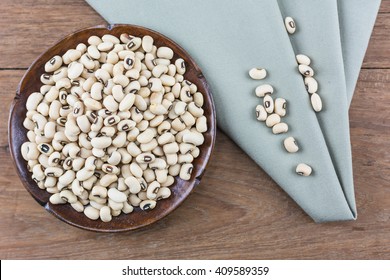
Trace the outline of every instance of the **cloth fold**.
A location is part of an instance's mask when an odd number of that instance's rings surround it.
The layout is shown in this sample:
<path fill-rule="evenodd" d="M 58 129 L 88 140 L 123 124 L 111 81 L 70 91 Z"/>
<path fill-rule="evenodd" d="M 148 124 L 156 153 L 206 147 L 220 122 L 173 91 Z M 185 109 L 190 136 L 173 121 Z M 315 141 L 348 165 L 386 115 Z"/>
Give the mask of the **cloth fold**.
<path fill-rule="evenodd" d="M 348 220 L 354 219 L 355 215 L 341 185 L 331 157 L 332 152 L 327 145 L 316 115 L 312 109 L 302 78 L 298 72 L 294 51 L 290 42 L 277 1 L 236 0 L 225 0 L 221 6 L 221 0 L 168 0 L 150 1 L 118 0 L 114 5 L 108 0 L 87 0 L 110 24 L 123 23 L 141 25 L 162 33 L 174 40 L 188 51 L 202 69 L 211 87 L 216 105 L 218 126 L 227 134 L 258 164 L 317 222 Z M 283 97 L 288 101 L 287 116 L 282 119 L 289 125 L 289 133 L 281 135 L 273 135 L 271 130 L 255 119 L 254 108 L 262 101 L 254 95 L 254 88 L 261 83 L 269 83 L 275 87 L 274 98 Z M 288 155 L 283 146 L 283 139 L 291 135 L 296 138 L 301 149 L 298 153 Z M 265 67 L 269 74 L 265 81 L 252 81 L 248 75 L 248 70 L 253 67 Z M 306 163 L 313 167 L 313 174 L 307 177 L 298 176 L 295 172 L 296 165 L 302 162 Z M 345 125 L 345 114 L 342 121 Z M 325 84 L 333 82 L 325 80 Z"/>
<path fill-rule="evenodd" d="M 356 206 L 354 192 L 351 149 L 349 131 L 349 123 L 347 97 L 339 24 L 338 17 L 337 0 L 278 0 L 279 6 L 284 17 L 290 16 L 295 19 L 297 26 L 297 31 L 289 37 L 296 54 L 304 54 L 309 56 L 312 60 L 311 65 L 315 73 L 314 78 L 318 81 L 319 87 L 317 92 L 323 100 L 323 110 L 315 115 L 318 119 L 330 153 L 337 174 L 342 188 L 349 206 L 356 218 Z"/>

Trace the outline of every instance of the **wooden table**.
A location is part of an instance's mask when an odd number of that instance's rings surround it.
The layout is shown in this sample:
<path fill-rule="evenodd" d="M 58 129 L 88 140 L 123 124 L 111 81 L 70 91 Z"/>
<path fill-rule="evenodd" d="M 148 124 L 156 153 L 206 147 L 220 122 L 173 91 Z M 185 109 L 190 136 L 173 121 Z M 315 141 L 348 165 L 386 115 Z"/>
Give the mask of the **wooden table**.
<path fill-rule="evenodd" d="M 274 183 L 270 177 L 221 132 L 218 132 L 215 153 L 201 184 L 186 202 L 168 217 L 150 227 L 139 231 L 119 234 L 99 234 L 78 229 L 61 222 L 36 203 L 23 187 L 12 165 L 7 139 L 7 123 L 9 107 L 19 81 L 27 68 L 37 55 L 65 35 L 81 28 L 105 23 L 103 19 L 82 0 L 2 0 L 0 7 L 0 105 L 0 259 L 134 259 L 138 258 L 155 259 L 196 259 L 200 258 L 213 259 L 225 258 L 230 259 L 383 259 L 390 258 L 390 99 L 389 91 L 390 79 L 390 0 L 383 1 L 350 111 L 351 138 L 353 150 L 353 162 L 359 218 L 354 222 L 316 224 Z"/>

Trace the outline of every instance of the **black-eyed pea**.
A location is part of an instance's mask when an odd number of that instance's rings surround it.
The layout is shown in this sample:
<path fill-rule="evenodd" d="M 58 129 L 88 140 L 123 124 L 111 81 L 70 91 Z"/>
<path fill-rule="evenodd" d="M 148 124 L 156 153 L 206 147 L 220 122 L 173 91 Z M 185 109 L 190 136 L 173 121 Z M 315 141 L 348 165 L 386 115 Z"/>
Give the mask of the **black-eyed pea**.
<path fill-rule="evenodd" d="M 153 128 L 155 128 L 159 126 L 165 119 L 166 118 L 165 115 L 157 115 L 159 116 L 155 116 L 149 123 L 149 126 Z"/>
<path fill-rule="evenodd" d="M 298 69 L 301 74 L 302 75 L 306 77 L 312 77 L 314 75 L 314 71 L 310 66 L 301 64 L 301 65 L 298 66 Z"/>
<path fill-rule="evenodd" d="M 117 85 L 121 85 L 124 88 L 128 86 L 130 82 L 130 80 L 127 76 L 123 75 L 117 75 L 115 76 L 114 76 L 112 81 Z"/>
<path fill-rule="evenodd" d="M 264 84 L 257 87 L 256 88 L 255 93 L 257 97 L 263 97 L 267 94 L 271 95 L 274 91 L 273 87 L 271 85 L 267 84 Z"/>
<path fill-rule="evenodd" d="M 43 143 L 38 145 L 38 149 L 41 153 L 46 155 L 49 156 L 53 153 L 54 150 L 52 146 L 51 145 L 46 143 Z"/>
<path fill-rule="evenodd" d="M 111 183 L 116 182 L 118 178 L 117 175 L 111 174 L 106 174 L 102 176 L 100 180 L 100 184 L 104 187 L 108 187 Z"/>
<path fill-rule="evenodd" d="M 140 47 L 142 43 L 142 39 L 138 37 L 134 37 L 132 38 L 128 41 L 126 45 L 126 49 L 133 51 L 135 51 Z"/>
<path fill-rule="evenodd" d="M 163 145 L 164 145 L 168 143 L 172 143 L 171 142 L 175 141 L 175 138 L 173 134 L 169 132 L 166 132 L 164 133 L 158 137 L 158 144 Z"/>
<path fill-rule="evenodd" d="M 71 184 L 71 189 L 72 191 L 75 195 L 80 197 L 85 191 L 85 190 L 78 180 L 73 180 L 73 182 Z"/>
<path fill-rule="evenodd" d="M 274 134 L 278 134 L 285 133 L 288 131 L 288 125 L 285 123 L 281 122 L 276 124 L 272 127 L 272 131 Z"/>
<path fill-rule="evenodd" d="M 293 18 L 291 17 L 286 17 L 284 21 L 285 25 L 285 27 L 288 33 L 290 34 L 294 34 L 296 30 L 296 24 Z"/>
<path fill-rule="evenodd" d="M 27 118 L 25 118 L 23 122 L 23 126 L 27 129 L 30 130 L 30 131 L 35 129 L 35 124 L 31 119 Z"/>
<path fill-rule="evenodd" d="M 197 118 L 196 123 L 196 128 L 198 132 L 203 133 L 207 131 L 207 118 L 204 116 L 200 116 L 202 117 Z"/>
<path fill-rule="evenodd" d="M 60 177 L 64 172 L 62 168 L 54 167 L 50 167 L 45 169 L 45 175 L 49 177 Z"/>
<path fill-rule="evenodd" d="M 141 185 L 139 181 L 136 177 L 132 176 L 125 178 L 125 183 L 128 187 L 131 194 L 136 194 L 140 192 L 141 190 Z"/>
<path fill-rule="evenodd" d="M 287 101 L 285 99 L 281 98 L 277 98 L 275 101 L 274 109 L 275 113 L 282 117 L 284 117 L 286 114 Z"/>
<path fill-rule="evenodd" d="M 61 197 L 60 193 L 53 193 L 55 194 L 51 195 L 49 199 L 50 203 L 55 204 L 64 204 L 68 201 L 63 200 Z"/>
<path fill-rule="evenodd" d="M 198 147 L 194 147 L 196 148 L 191 152 L 191 155 L 195 158 L 197 158 L 200 154 L 200 149 Z"/>
<path fill-rule="evenodd" d="M 177 153 L 179 150 L 179 145 L 175 142 L 171 142 L 173 143 L 166 144 L 163 146 L 163 150 L 165 154 L 170 154 Z"/>
<path fill-rule="evenodd" d="M 181 84 L 177 82 L 176 82 L 174 86 L 172 86 L 171 92 L 172 92 L 175 98 L 179 98 L 180 96 L 181 88 Z"/>
<path fill-rule="evenodd" d="M 178 163 L 182 164 L 183 163 L 189 163 L 193 162 L 193 158 L 192 154 L 179 154 L 178 157 Z"/>
<path fill-rule="evenodd" d="M 118 165 L 121 161 L 121 155 L 118 151 L 114 151 L 110 156 L 108 160 L 107 161 L 109 164 L 114 165 Z"/>
<path fill-rule="evenodd" d="M 71 203 L 71 207 L 78 212 L 81 213 L 84 211 L 84 207 L 82 203 L 79 201 L 75 201 L 77 202 Z"/>
<path fill-rule="evenodd" d="M 138 207 L 142 201 L 138 196 L 134 194 L 130 194 L 128 198 L 128 202 L 134 207 Z"/>
<path fill-rule="evenodd" d="M 286 150 L 290 153 L 294 153 L 298 151 L 299 149 L 299 147 L 296 140 L 292 137 L 289 137 L 285 139 L 283 143 Z"/>
<path fill-rule="evenodd" d="M 129 167 L 130 169 L 131 174 L 136 177 L 138 178 L 142 177 L 144 171 L 142 169 L 136 162 L 132 162 Z"/>
<path fill-rule="evenodd" d="M 175 180 L 173 176 L 169 175 L 168 174 L 167 179 L 163 184 L 162 182 L 161 187 L 168 187 L 172 186 L 175 182 Z"/>
<path fill-rule="evenodd" d="M 154 181 L 149 184 L 149 185 L 146 192 L 146 195 L 148 199 L 152 200 L 157 198 L 157 194 L 160 188 L 160 183 L 156 181 Z"/>
<path fill-rule="evenodd" d="M 190 163 L 186 163 L 181 166 L 179 175 L 181 179 L 186 180 L 190 180 L 193 169 L 193 165 Z"/>
<path fill-rule="evenodd" d="M 38 158 L 38 162 L 40 166 L 41 164 L 41 169 L 42 173 L 40 174 L 44 175 L 44 174 L 43 170 L 49 167 L 50 167 L 48 163 L 48 156 L 47 156 L 43 154 L 41 154 Z M 40 181 L 42 180 L 44 179 L 40 179 Z"/>
<path fill-rule="evenodd" d="M 188 133 L 191 132 L 189 129 L 185 129 L 179 132 L 172 132 L 172 128 L 170 132 L 173 134 L 176 133 L 175 136 L 175 138 L 176 142 L 181 143 L 183 142 L 183 136 Z"/>
<path fill-rule="evenodd" d="M 161 157 L 165 155 L 164 154 L 163 150 L 161 146 L 158 146 L 151 151 L 154 155 Z"/>
<path fill-rule="evenodd" d="M 54 85 L 56 84 L 53 79 L 53 76 L 46 73 L 45 73 L 40 76 L 40 80 L 43 84 L 48 85 Z"/>
<path fill-rule="evenodd" d="M 274 110 L 274 101 L 271 96 L 267 94 L 267 96 L 266 94 L 263 100 L 263 105 L 267 113 L 272 114 Z"/>
<path fill-rule="evenodd" d="M 43 131 L 45 126 L 47 122 L 47 119 L 42 115 L 38 113 L 37 113 L 32 116 L 32 121 L 35 123 L 36 127 L 39 131 Z"/>
<path fill-rule="evenodd" d="M 136 161 L 139 163 L 150 163 L 154 161 L 156 157 L 151 153 L 143 153 L 141 154 L 136 157 Z"/>
<path fill-rule="evenodd" d="M 140 208 L 144 211 L 146 211 L 154 209 L 156 205 L 156 201 L 152 200 L 145 200 L 140 203 Z"/>
<path fill-rule="evenodd" d="M 198 107 L 202 107 L 204 103 L 204 101 L 203 94 L 200 92 L 196 92 L 195 94 L 194 92 L 193 99 L 195 103 Z"/>
<path fill-rule="evenodd" d="M 157 134 L 157 133 L 156 129 L 150 128 L 148 128 L 137 136 L 137 141 L 142 144 L 150 142 Z"/>
<path fill-rule="evenodd" d="M 174 154 L 166 154 L 165 157 L 166 155 L 166 160 L 168 165 L 175 165 L 178 161 L 178 156 L 175 152 Z"/>
<path fill-rule="evenodd" d="M 145 100 L 144 98 L 139 95 L 135 95 L 134 105 L 141 111 L 143 111 L 147 110 L 148 106 L 148 105 Z"/>
<path fill-rule="evenodd" d="M 269 115 L 266 120 L 266 123 L 267 127 L 271 127 L 270 128 L 277 124 L 281 122 L 281 119 L 279 115 L 275 113 L 270 115 Z"/>
<path fill-rule="evenodd" d="M 181 131 L 185 129 L 186 128 L 186 124 L 184 122 L 181 117 L 178 117 L 172 121 L 171 126 L 174 130 L 179 131 Z"/>
<path fill-rule="evenodd" d="M 33 175 L 36 179 L 36 180 L 40 181 L 44 180 L 46 176 L 43 169 L 41 164 L 35 164 L 37 165 L 33 166 L 32 171 Z"/>
<path fill-rule="evenodd" d="M 168 168 L 168 174 L 174 177 L 175 176 L 179 175 L 180 174 L 181 166 L 180 164 L 176 164 L 171 166 Z"/>
<path fill-rule="evenodd" d="M 95 208 L 91 206 L 86 206 L 84 210 L 84 214 L 90 219 L 92 220 L 96 220 L 99 219 L 100 215 L 100 211 Z"/>
<path fill-rule="evenodd" d="M 159 169 L 155 170 L 155 172 L 156 180 L 161 184 L 166 182 L 168 174 L 168 170 L 166 169 L 162 169 L 160 170 Z"/>
<path fill-rule="evenodd" d="M 33 142 L 35 142 L 36 137 L 36 133 L 35 135 L 34 131 L 31 131 L 31 130 L 27 132 L 27 135 L 28 141 Z M 47 137 L 47 139 L 52 139 L 51 137 Z"/>
<path fill-rule="evenodd" d="M 267 71 L 265 69 L 261 68 L 253 68 L 249 71 L 249 75 L 252 79 L 256 80 L 259 80 L 264 79 L 267 75 Z"/>
<path fill-rule="evenodd" d="M 144 143 L 140 144 L 140 148 L 142 152 L 149 152 L 151 151 L 158 146 L 158 143 L 156 139 L 152 139 L 150 142 L 146 143 Z"/>
<path fill-rule="evenodd" d="M 161 78 L 160 77 L 168 72 L 168 66 L 160 64 L 161 65 L 156 65 L 152 70 L 152 75 L 157 78 Z"/>
<path fill-rule="evenodd" d="M 312 107 L 315 112 L 319 112 L 321 111 L 323 106 L 322 103 L 321 97 L 316 93 L 313 93 L 311 96 L 311 103 Z"/>
<path fill-rule="evenodd" d="M 91 140 L 91 143 L 94 148 L 102 149 L 106 148 L 110 146 L 112 142 L 112 139 L 109 137 L 103 136 L 101 137 L 96 137 Z"/>
<path fill-rule="evenodd" d="M 181 154 L 185 154 L 190 153 L 196 148 L 195 145 L 188 143 L 180 143 L 179 147 L 180 151 Z"/>
<path fill-rule="evenodd" d="M 93 111 L 96 111 L 102 109 L 102 104 L 98 101 L 92 98 L 86 98 L 82 101 L 84 101 L 84 105 L 89 109 Z"/>
<path fill-rule="evenodd" d="M 175 78 L 169 75 L 165 74 L 161 75 L 160 79 L 163 86 L 166 86 L 170 87 L 174 85 L 175 85 L 176 81 Z"/>
<path fill-rule="evenodd" d="M 307 177 L 305 176 L 310 176 L 312 172 L 312 168 L 308 165 L 304 163 L 301 163 L 297 165 L 296 169 L 296 173 L 299 175 L 303 176 Z"/>
<path fill-rule="evenodd" d="M 305 77 L 304 81 L 307 91 L 311 94 L 316 93 L 318 90 L 318 83 L 314 78 L 309 76 L 310 77 Z"/>
<path fill-rule="evenodd" d="M 100 130 L 100 134 L 103 136 L 109 137 L 113 138 L 113 137 L 116 133 L 117 132 L 115 128 L 116 127 L 109 126 L 105 126 Z"/>
<path fill-rule="evenodd" d="M 83 168 L 77 172 L 76 175 L 77 180 L 81 181 L 81 182 L 85 181 L 93 176 L 94 172 L 94 170 L 92 170 L 85 168 Z"/>
<path fill-rule="evenodd" d="M 124 131 L 119 131 L 116 136 L 113 140 L 112 145 L 115 147 L 120 148 L 125 146 L 126 144 L 127 139 L 126 138 L 126 132 Z"/>
<path fill-rule="evenodd" d="M 119 168 L 113 165 L 105 164 L 103 164 L 102 169 L 102 171 L 108 174 L 119 174 Z"/>
<path fill-rule="evenodd" d="M 112 95 L 109 95 L 105 97 L 103 101 L 103 104 L 107 110 L 108 109 L 111 112 L 116 112 L 118 110 L 119 106 L 115 99 Z"/>
<path fill-rule="evenodd" d="M 168 121 L 163 121 L 157 128 L 157 133 L 160 135 L 165 133 L 170 130 L 171 126 L 171 123 Z"/>
<path fill-rule="evenodd" d="M 45 72 L 53 72 L 55 71 L 61 67 L 63 62 L 61 56 L 56 55 L 47 62 L 46 63 L 44 69 L 45 67 Z"/>
<path fill-rule="evenodd" d="M 182 87 L 182 88 L 180 92 L 180 100 L 186 103 L 188 103 L 192 101 L 193 101 L 193 97 L 190 90 L 190 87 L 186 85 L 187 86 Z"/>
<path fill-rule="evenodd" d="M 91 195 L 95 197 L 103 198 L 107 198 L 108 193 L 107 188 L 106 188 L 102 186 L 97 185 L 93 187 L 90 194 Z"/>
<path fill-rule="evenodd" d="M 28 148 L 29 142 L 24 142 L 21 147 L 21 153 L 23 158 L 27 161 L 29 160 L 28 155 Z"/>
<path fill-rule="evenodd" d="M 49 105 L 46 103 L 40 103 L 37 108 L 37 112 L 46 117 L 48 116 L 49 112 Z"/>
<path fill-rule="evenodd" d="M 158 191 L 156 197 L 157 200 L 165 199 L 171 196 L 171 190 L 167 187 L 161 187 Z M 172 176 L 171 178 L 173 178 Z"/>
<path fill-rule="evenodd" d="M 61 90 L 69 90 L 72 86 L 70 79 L 66 77 L 67 78 L 63 78 L 59 80 L 55 83 L 55 87 L 60 91 Z"/>
<path fill-rule="evenodd" d="M 126 201 L 127 201 L 127 196 L 122 192 L 121 192 L 114 188 L 112 188 L 108 190 L 107 194 L 110 199 L 118 203 L 122 203 Z"/>
<path fill-rule="evenodd" d="M 179 74 L 184 75 L 184 74 L 186 71 L 186 66 L 185 61 L 181 58 L 180 58 L 175 61 L 176 71 Z"/>
<path fill-rule="evenodd" d="M 69 203 L 73 203 L 77 202 L 77 197 L 69 190 L 62 190 L 60 193 L 60 198 L 65 201 Z"/>
<path fill-rule="evenodd" d="M 183 142 L 192 144 L 196 146 L 199 146 L 203 144 L 204 142 L 204 137 L 202 133 L 196 132 L 188 132 L 183 135 Z"/>
<path fill-rule="evenodd" d="M 203 116 L 204 112 L 205 111 L 194 102 L 192 102 L 188 104 L 188 110 L 194 117 L 198 118 L 202 116 Z"/>
<path fill-rule="evenodd" d="M 100 219 L 104 222 L 110 222 L 112 220 L 111 209 L 111 208 L 107 206 L 103 206 L 102 208 L 101 206 L 99 213 Z"/>
<path fill-rule="evenodd" d="M 174 52 L 173 54 L 173 50 L 168 47 L 159 47 L 157 50 L 157 57 L 166 59 L 170 59 L 169 60 L 173 58 Z"/>
<path fill-rule="evenodd" d="M 186 127 L 192 127 L 194 124 L 195 126 L 196 120 L 192 114 L 188 111 L 186 112 L 180 117 L 183 121 Z"/>
<path fill-rule="evenodd" d="M 161 169 L 165 169 L 167 166 L 167 164 L 165 160 L 161 158 L 156 158 L 153 162 L 149 164 L 149 168 L 153 169 L 151 170 Z"/>
<path fill-rule="evenodd" d="M 71 184 L 75 178 L 76 176 L 75 172 L 72 170 L 67 170 L 65 173 L 58 178 L 58 182 L 66 186 Z"/>
<path fill-rule="evenodd" d="M 133 212 L 134 209 L 132 205 L 131 206 L 128 202 L 124 202 L 123 205 L 123 207 L 121 211 L 126 214 L 128 214 L 132 212 Z"/>
<path fill-rule="evenodd" d="M 86 134 L 84 133 L 88 133 L 91 129 L 91 123 L 89 121 L 88 117 L 85 115 L 81 115 L 76 118 L 76 121 L 77 125 L 83 133 L 85 136 Z"/>
<path fill-rule="evenodd" d="M 57 178 L 53 177 L 46 177 L 44 183 L 45 188 L 52 188 L 56 186 L 57 182 Z"/>
<path fill-rule="evenodd" d="M 309 66 L 311 62 L 310 58 L 307 56 L 303 54 L 298 54 L 297 56 L 296 54 L 296 59 L 298 64 L 301 64 Z"/>
<path fill-rule="evenodd" d="M 174 77 L 176 75 L 177 71 L 176 66 L 174 64 L 170 64 L 169 66 L 168 64 L 168 70 L 167 74 L 170 76 Z"/>

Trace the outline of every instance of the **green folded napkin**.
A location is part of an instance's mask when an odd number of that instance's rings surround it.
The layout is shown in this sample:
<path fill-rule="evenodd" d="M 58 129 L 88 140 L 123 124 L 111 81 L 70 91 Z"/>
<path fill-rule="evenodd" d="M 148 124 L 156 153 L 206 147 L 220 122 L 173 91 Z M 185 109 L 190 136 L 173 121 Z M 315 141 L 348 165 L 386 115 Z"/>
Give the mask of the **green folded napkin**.
<path fill-rule="evenodd" d="M 301 76 L 296 69 L 297 65 L 294 52 L 284 26 L 283 20 L 277 1 L 267 1 L 245 0 L 239 1 L 225 0 L 222 5 L 220 0 L 192 0 L 128 1 L 106 1 L 88 0 L 90 4 L 110 23 L 125 23 L 141 25 L 163 33 L 185 48 L 201 67 L 212 89 L 217 109 L 218 126 L 225 132 L 289 194 L 315 221 L 319 222 L 354 219 L 354 213 L 351 209 L 332 162 L 332 160 L 316 115 L 312 109 Z M 281 135 L 273 135 L 270 129 L 255 119 L 254 108 L 262 101 L 254 95 L 254 88 L 261 83 L 271 83 L 275 88 L 274 98 L 282 97 L 288 100 L 288 115 L 282 120 L 289 124 L 289 133 Z M 294 136 L 298 141 L 301 148 L 298 153 L 288 154 L 282 145 L 283 139 L 288 136 Z M 253 67 L 265 67 L 269 74 L 265 81 L 254 81 L 249 78 L 248 70 Z M 302 162 L 306 163 L 313 167 L 313 174 L 308 177 L 298 176 L 295 172 L 296 165 Z"/>

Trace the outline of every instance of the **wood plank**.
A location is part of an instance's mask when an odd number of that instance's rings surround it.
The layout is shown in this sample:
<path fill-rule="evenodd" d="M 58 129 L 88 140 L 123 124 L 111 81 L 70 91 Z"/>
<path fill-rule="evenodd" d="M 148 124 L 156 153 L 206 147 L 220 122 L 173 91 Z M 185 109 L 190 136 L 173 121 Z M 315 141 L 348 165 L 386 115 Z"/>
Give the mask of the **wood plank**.
<path fill-rule="evenodd" d="M 359 217 L 357 221 L 325 224 L 315 224 L 258 166 L 221 132 L 218 132 L 215 152 L 202 182 L 185 203 L 169 216 L 151 227 L 139 231 L 120 234 L 99 234 L 85 231 L 69 226 L 53 217 L 37 204 L 23 188 L 11 164 L 6 137 L 6 123 L 8 110 L 1 110 L 0 133 L 0 205 L 0 259 L 7 259 L 146 259 L 173 259 L 177 258 L 192 259 L 296 259 L 390 259 L 390 253 L 390 198 L 389 182 L 390 178 L 390 144 L 388 140 L 390 135 L 390 98 L 388 94 L 390 83 L 390 70 L 363 70 L 357 88 L 350 112 L 351 122 L 351 138 L 353 149 L 353 160 Z M 0 103 L 7 109 L 23 71 L 0 71 Z"/>
<path fill-rule="evenodd" d="M 377 18 L 371 38 L 362 67 L 365 68 L 390 68 L 390 58 L 389 54 L 390 44 L 390 18 L 389 14 L 379 14 Z"/>
<path fill-rule="evenodd" d="M 0 57 L 0 68 L 27 68 L 39 54 L 70 33 L 80 29 L 106 23 L 84 0 L 63 0 L 59 1 L 53 0 L 2 0 L 0 7 L 0 33 L 2 54 Z"/>
<path fill-rule="evenodd" d="M 3 0 L 0 9 L 2 16 L 0 19 L 0 30 L 2 46 L 2 54 L 0 57 L 0 68 L 27 68 L 36 57 L 46 49 L 62 38 L 66 35 L 79 29 L 105 23 L 105 22 L 85 1 L 79 0 L 65 0 L 61 1 L 51 0 Z M 390 0 L 382 1 L 381 13 L 378 17 L 377 21 L 364 64 L 364 68 L 390 68 L 390 59 L 387 54 L 390 47 L 390 36 L 388 36 L 390 29 L 390 19 L 385 12 L 390 12 Z"/>
<path fill-rule="evenodd" d="M 390 0 L 382 0 L 380 8 L 379 13 L 390 13 Z"/>

